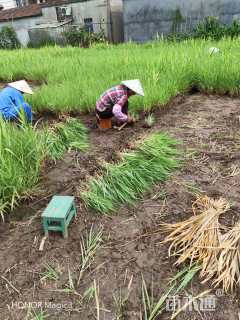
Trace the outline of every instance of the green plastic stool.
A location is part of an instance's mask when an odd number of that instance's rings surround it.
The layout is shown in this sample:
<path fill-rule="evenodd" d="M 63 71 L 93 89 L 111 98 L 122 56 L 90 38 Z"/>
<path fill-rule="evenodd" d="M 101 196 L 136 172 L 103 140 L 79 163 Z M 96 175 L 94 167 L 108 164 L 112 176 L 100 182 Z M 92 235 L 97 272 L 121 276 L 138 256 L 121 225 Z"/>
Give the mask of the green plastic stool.
<path fill-rule="evenodd" d="M 76 219 L 76 207 L 74 201 L 74 197 L 70 196 L 54 196 L 44 211 L 42 215 L 43 229 L 44 227 L 45 236 L 48 236 L 49 231 L 58 231 L 62 232 L 64 238 L 68 238 L 68 226 L 74 216 Z"/>

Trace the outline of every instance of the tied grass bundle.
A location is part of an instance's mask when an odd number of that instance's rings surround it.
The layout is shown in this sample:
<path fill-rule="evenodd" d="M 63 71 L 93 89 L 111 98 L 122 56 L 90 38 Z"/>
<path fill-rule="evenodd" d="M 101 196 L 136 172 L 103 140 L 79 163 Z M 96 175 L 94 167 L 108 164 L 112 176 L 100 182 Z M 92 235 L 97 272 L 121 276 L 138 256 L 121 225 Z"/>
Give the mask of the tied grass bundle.
<path fill-rule="evenodd" d="M 178 166 L 177 156 L 179 153 L 176 148 L 177 141 L 162 133 L 152 134 L 152 135 L 144 140 L 136 151 L 132 153 L 126 153 L 122 154 L 122 161 L 118 164 L 106 164 L 105 171 L 102 176 L 99 176 L 91 180 L 87 191 L 81 192 L 81 195 L 87 206 L 90 207 L 103 214 L 108 214 L 112 211 L 119 205 L 123 203 L 127 203 L 132 204 L 141 197 L 141 195 L 155 183 L 166 179 L 170 172 Z"/>
<path fill-rule="evenodd" d="M 0 213 L 2 216 L 5 211 L 10 208 L 13 209 L 21 197 L 26 196 L 29 191 L 33 188 L 38 181 L 41 165 L 45 155 L 44 137 L 28 124 L 23 121 L 17 125 L 9 122 L 7 122 L 0 118 L 0 187 Z"/>
<path fill-rule="evenodd" d="M 88 147 L 87 130 L 85 126 L 77 120 L 72 118 L 68 118 L 66 123 L 61 123 L 57 124 L 55 128 L 46 133 L 46 144 L 48 152 L 48 156 L 53 160 L 61 159 L 66 151 L 70 149 L 75 149 L 80 151 L 84 150 Z"/>
<path fill-rule="evenodd" d="M 240 285 L 240 220 L 233 228 L 223 235 L 221 245 L 222 249 L 219 257 L 216 272 L 218 277 L 214 281 L 215 286 L 222 284 L 223 288 L 226 292 L 230 289 L 232 292 L 236 285 Z"/>
<path fill-rule="evenodd" d="M 198 198 L 193 207 L 195 215 L 185 221 L 172 224 L 162 224 L 162 229 L 170 233 L 162 243 L 172 242 L 169 249 L 169 255 L 179 256 L 176 264 L 180 264 L 190 258 L 190 261 L 197 260 L 202 266 L 201 276 L 210 278 L 214 272 L 212 266 L 217 265 L 217 256 L 219 252 L 221 240 L 221 234 L 220 230 L 225 228 L 219 223 L 219 216 L 230 208 L 229 203 L 224 199 L 215 200 L 206 196 Z"/>

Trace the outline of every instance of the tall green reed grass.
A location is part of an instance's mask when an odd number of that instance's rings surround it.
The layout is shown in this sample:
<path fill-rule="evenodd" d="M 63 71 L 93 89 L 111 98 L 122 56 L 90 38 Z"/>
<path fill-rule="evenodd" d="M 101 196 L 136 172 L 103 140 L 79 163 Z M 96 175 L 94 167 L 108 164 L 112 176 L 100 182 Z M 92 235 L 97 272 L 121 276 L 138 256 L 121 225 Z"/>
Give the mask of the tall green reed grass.
<path fill-rule="evenodd" d="M 200 89 L 220 93 L 228 92 L 234 94 L 239 94 L 239 77 L 240 67 L 238 63 L 240 59 L 240 44 L 239 40 L 224 39 L 216 43 L 208 40 L 189 40 L 175 43 L 163 41 L 147 43 L 143 45 L 131 43 L 115 46 L 109 45 L 94 46 L 89 49 L 66 47 L 68 48 L 53 47 L 38 49 L 23 49 L 12 51 L 0 51 L 0 80 L 9 81 L 23 78 L 35 80 L 46 80 L 47 84 L 38 89 L 35 95 L 28 98 L 36 110 L 51 110 L 56 112 L 75 111 L 88 111 L 94 109 L 96 100 L 103 91 L 125 79 L 140 78 L 143 84 L 146 95 L 144 99 L 139 97 L 132 97 L 130 106 L 134 109 L 148 109 L 153 106 L 166 104 L 175 95 L 186 90 L 192 85 L 198 85 Z M 214 45 L 220 48 L 221 54 L 209 55 L 208 49 Z"/>
<path fill-rule="evenodd" d="M 88 207 L 92 208 L 102 214 L 109 214 L 116 209 L 118 205 L 125 203 L 132 204 L 141 198 L 144 192 L 150 189 L 153 184 L 159 181 L 163 181 L 167 178 L 171 171 L 178 167 L 179 162 L 177 160 L 179 153 L 176 147 L 177 143 L 174 139 L 163 133 L 157 133 L 149 136 L 142 142 L 135 152 L 122 154 L 122 161 L 117 164 L 107 164 L 102 175 L 91 179 L 86 191 L 81 192 L 81 196 Z"/>
<path fill-rule="evenodd" d="M 39 178 L 40 168 L 45 155 L 45 151 L 44 136 L 35 131 L 32 127 L 26 124 L 22 123 L 18 125 L 6 122 L 0 118 L 0 199 L 0 214 L 11 208 L 12 209 L 16 205 L 20 198 L 26 196 L 36 184 Z"/>
<path fill-rule="evenodd" d="M 74 149 L 82 151 L 86 149 L 88 145 L 86 128 L 76 119 L 69 119 L 64 123 L 58 123 L 54 130 L 50 128 L 46 128 L 43 130 L 37 130 L 22 119 L 19 123 L 13 123 L 7 122 L 0 118 L 0 215 L 14 208 L 21 199 L 28 196 L 39 181 L 41 168 L 46 159 L 50 159 L 54 160 L 61 159 L 66 151 L 70 149 Z"/>

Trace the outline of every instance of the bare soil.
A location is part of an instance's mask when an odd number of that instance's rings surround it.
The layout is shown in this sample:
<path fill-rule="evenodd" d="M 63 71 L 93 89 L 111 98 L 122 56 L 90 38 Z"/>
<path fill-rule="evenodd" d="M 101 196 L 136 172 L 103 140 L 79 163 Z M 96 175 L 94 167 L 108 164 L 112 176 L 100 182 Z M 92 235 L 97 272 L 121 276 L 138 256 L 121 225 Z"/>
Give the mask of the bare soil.
<path fill-rule="evenodd" d="M 42 307 L 48 315 L 48 319 L 98 319 L 95 298 L 89 301 L 81 299 L 87 289 L 93 286 L 94 280 L 99 290 L 98 297 L 100 309 L 99 320 L 127 319 L 128 320 L 141 319 L 140 313 L 143 309 L 141 297 L 141 280 L 142 274 L 149 288 L 153 283 L 153 295 L 156 301 L 168 286 L 168 282 L 179 270 L 174 264 L 174 259 L 168 259 L 168 247 L 159 245 L 165 235 L 155 232 L 160 222 L 180 221 L 191 216 L 192 212 L 191 207 L 198 191 L 214 198 L 225 197 L 232 203 L 231 210 L 223 218 L 225 224 L 232 225 L 239 219 L 240 213 L 240 99 L 227 97 L 209 96 L 197 94 L 186 97 L 178 97 L 166 108 L 155 112 L 156 122 L 151 129 L 143 128 L 143 116 L 135 126 L 126 128 L 119 132 L 115 130 L 103 132 L 96 129 L 90 131 L 91 149 L 87 153 L 71 152 L 53 166 L 46 168 L 39 186 L 38 196 L 22 204 L 5 224 L 0 223 L 0 320 L 26 320 L 28 305 Z M 102 161 L 112 162 L 118 160 L 119 151 L 132 148 L 134 141 L 144 135 L 158 130 L 166 132 L 180 140 L 184 155 L 182 168 L 173 173 L 168 181 L 154 186 L 151 192 L 145 194 L 143 200 L 133 207 L 123 206 L 111 217 L 104 217 L 86 209 L 79 197 L 79 188 L 83 188 L 87 179 L 101 171 Z M 43 233 L 41 222 L 41 213 L 53 194 L 75 195 L 78 211 L 78 217 L 69 228 L 69 237 L 66 241 L 58 234 L 51 234 L 45 245 L 43 253 L 38 250 Z M 221 320 L 234 319 L 239 320 L 240 314 L 239 292 L 227 295 L 213 289 L 211 293 L 216 297 L 216 310 L 206 312 L 188 311 L 180 313 L 177 319 L 214 319 Z M 79 274 L 81 255 L 80 241 L 93 224 L 95 229 L 103 227 L 103 243 L 96 255 L 90 270 L 85 271 L 79 285 L 76 284 Z M 44 263 L 49 263 L 60 273 L 59 280 L 39 281 L 44 270 Z M 196 276 L 186 291 L 196 296 L 207 289 L 211 288 L 211 284 L 201 284 L 201 280 Z M 116 297 L 125 295 L 130 278 L 132 278 L 131 293 L 122 311 L 121 318 L 117 311 Z M 59 292 L 55 290 L 67 288 L 69 269 L 75 284 L 76 293 Z M 81 116 L 82 121 L 89 127 L 92 123 L 93 116 Z M 171 312 L 165 311 L 157 319 L 171 319 Z"/>
<path fill-rule="evenodd" d="M 27 80 L 27 81 L 33 89 L 40 87 L 41 85 L 45 83 L 45 81 L 33 80 Z M 8 82 L 6 82 L 0 81 L 0 89 L 1 89 L 8 85 Z"/>

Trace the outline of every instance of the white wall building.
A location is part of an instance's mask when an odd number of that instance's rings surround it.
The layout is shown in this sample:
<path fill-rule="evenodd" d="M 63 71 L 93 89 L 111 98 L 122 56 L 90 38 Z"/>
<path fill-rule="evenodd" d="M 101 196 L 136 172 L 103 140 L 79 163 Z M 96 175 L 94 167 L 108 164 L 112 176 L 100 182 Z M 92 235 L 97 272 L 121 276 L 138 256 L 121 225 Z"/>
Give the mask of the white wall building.
<path fill-rule="evenodd" d="M 17 3 L 16 0 L 0 0 L 0 6 L 3 6 L 4 11 L 5 9 L 9 9 L 17 7 Z"/>
<path fill-rule="evenodd" d="M 93 0 L 89 1 L 75 0 L 53 0 L 50 2 L 44 2 L 41 4 L 34 4 L 0 11 L 0 31 L 3 26 L 12 26 L 15 30 L 22 45 L 26 46 L 31 39 L 31 42 L 40 37 L 40 34 L 46 35 L 46 33 L 56 35 L 56 39 L 68 25 L 74 25 L 84 27 L 90 32 L 98 33 L 102 30 L 107 38 L 111 41 L 117 43 L 123 41 L 122 9 L 121 0 L 115 0 L 112 2 L 109 0 Z M 24 0 L 15 0 L 19 2 Z"/>

